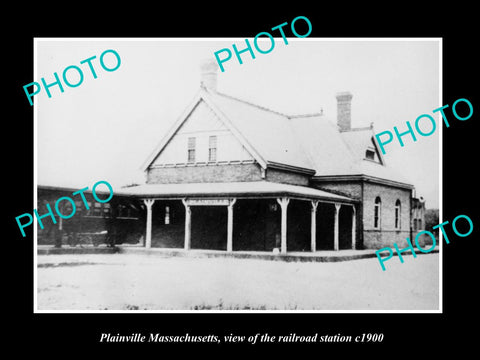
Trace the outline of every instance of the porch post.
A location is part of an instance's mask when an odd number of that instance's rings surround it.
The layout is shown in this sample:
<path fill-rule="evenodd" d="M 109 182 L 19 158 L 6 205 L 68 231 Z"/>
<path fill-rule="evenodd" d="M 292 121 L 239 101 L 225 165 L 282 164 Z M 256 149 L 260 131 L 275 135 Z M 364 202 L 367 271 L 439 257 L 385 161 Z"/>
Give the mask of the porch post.
<path fill-rule="evenodd" d="M 184 249 L 186 250 L 190 250 L 191 246 L 191 210 L 190 205 L 187 204 L 186 199 L 182 199 L 182 201 L 185 207 L 185 232 Z"/>
<path fill-rule="evenodd" d="M 337 251 L 339 250 L 339 212 L 341 205 L 342 204 L 336 203 L 335 204 L 335 208 L 334 227 L 334 250 Z"/>
<path fill-rule="evenodd" d="M 356 248 L 356 210 L 354 205 L 352 205 L 352 249 L 355 250 Z"/>
<path fill-rule="evenodd" d="M 281 207 L 281 253 L 286 255 L 287 251 L 287 209 L 290 199 L 285 197 L 286 198 L 278 198 L 276 199 L 279 204 Z"/>
<path fill-rule="evenodd" d="M 311 209 L 311 251 L 314 252 L 316 251 L 316 213 L 318 204 L 318 200 L 312 200 L 311 203 L 312 208 Z"/>
<path fill-rule="evenodd" d="M 227 252 L 232 252 L 233 248 L 233 207 L 236 201 L 235 197 L 234 199 L 229 199 L 229 203 L 227 207 L 228 211 L 227 233 Z"/>
<path fill-rule="evenodd" d="M 151 243 L 152 223 L 152 207 L 155 201 L 154 199 L 144 199 L 144 204 L 146 205 L 147 209 L 146 231 L 145 249 L 146 248 L 151 248 Z"/>

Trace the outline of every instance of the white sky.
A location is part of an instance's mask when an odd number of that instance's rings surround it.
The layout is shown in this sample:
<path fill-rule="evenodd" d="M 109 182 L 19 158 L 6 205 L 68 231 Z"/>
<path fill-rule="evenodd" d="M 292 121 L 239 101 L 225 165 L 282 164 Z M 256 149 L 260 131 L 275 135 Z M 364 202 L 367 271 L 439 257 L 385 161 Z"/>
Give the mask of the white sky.
<path fill-rule="evenodd" d="M 65 86 L 62 94 L 57 86 L 51 87 L 52 98 L 48 98 L 44 90 L 34 98 L 37 115 L 37 180 L 43 185 L 90 187 L 99 180 L 105 180 L 116 186 L 143 181 L 144 177 L 139 168 L 198 91 L 200 82 L 199 66 L 202 60 L 214 57 L 214 52 L 236 43 L 240 50 L 245 39 L 208 39 L 200 40 L 160 39 L 65 39 L 37 39 L 37 67 L 33 81 L 39 82 L 43 76 L 48 84 L 54 81 L 53 72 L 60 76 L 68 65 L 78 65 L 84 72 L 83 84 L 75 88 Z M 336 92 L 352 91 L 352 127 L 368 126 L 373 121 L 376 133 L 396 127 L 406 130 L 405 121 L 413 123 L 420 114 L 429 114 L 440 105 L 440 73 L 439 42 L 435 40 L 351 40 L 307 38 L 303 39 L 290 39 L 287 46 L 280 37 L 270 54 L 256 53 L 256 60 L 247 53 L 243 54 L 244 65 L 240 65 L 234 57 L 224 64 L 225 72 L 218 72 L 218 90 L 287 114 L 313 113 L 322 109 L 330 121 L 336 121 Z M 403 149 L 396 141 L 386 146 L 386 162 L 416 186 L 417 194 L 426 198 L 428 208 L 439 207 L 439 138 L 441 126 L 437 126 L 437 131 L 429 137 L 417 136 L 417 143 L 405 136 Z M 111 48 L 119 53 L 122 63 L 116 71 L 106 73 L 99 64 L 100 53 Z M 98 78 L 93 79 L 87 64 L 79 65 L 81 61 L 94 55 L 98 56 L 93 62 Z M 74 71 L 70 71 L 69 80 L 75 82 Z M 106 62 L 114 57 L 109 53 L 105 58 Z M 436 114 L 437 125 L 442 123 Z M 424 132 L 430 128 L 424 123 Z"/>

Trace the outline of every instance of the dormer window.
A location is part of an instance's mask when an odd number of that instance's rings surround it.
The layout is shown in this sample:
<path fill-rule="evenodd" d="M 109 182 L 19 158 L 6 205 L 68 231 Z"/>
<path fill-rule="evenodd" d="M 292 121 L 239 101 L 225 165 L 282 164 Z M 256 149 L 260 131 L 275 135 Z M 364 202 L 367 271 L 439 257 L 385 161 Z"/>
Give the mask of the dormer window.
<path fill-rule="evenodd" d="M 370 149 L 367 149 L 366 152 L 365 156 L 366 158 L 367 159 L 371 160 L 375 160 L 375 151 Z"/>

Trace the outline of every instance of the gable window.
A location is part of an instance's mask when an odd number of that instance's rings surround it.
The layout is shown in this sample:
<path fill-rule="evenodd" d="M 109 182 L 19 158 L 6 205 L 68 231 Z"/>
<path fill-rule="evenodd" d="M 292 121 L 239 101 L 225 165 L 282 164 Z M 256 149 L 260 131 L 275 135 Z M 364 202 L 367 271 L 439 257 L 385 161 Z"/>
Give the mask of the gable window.
<path fill-rule="evenodd" d="M 380 197 L 376 197 L 375 201 L 374 210 L 374 228 L 376 229 L 380 229 L 381 215 L 381 201 Z"/>
<path fill-rule="evenodd" d="M 209 154 L 208 161 L 211 162 L 216 162 L 217 158 L 217 136 L 209 136 Z"/>
<path fill-rule="evenodd" d="M 400 229 L 401 225 L 401 204 L 399 199 L 398 198 L 395 204 L 395 229 Z"/>
<path fill-rule="evenodd" d="M 188 163 L 192 163 L 195 162 L 195 154 L 196 142 L 196 138 L 194 137 L 189 137 L 188 140 Z"/>
<path fill-rule="evenodd" d="M 375 160 L 375 151 L 368 149 L 367 148 L 365 156 L 367 160 L 368 159 L 371 160 Z"/>

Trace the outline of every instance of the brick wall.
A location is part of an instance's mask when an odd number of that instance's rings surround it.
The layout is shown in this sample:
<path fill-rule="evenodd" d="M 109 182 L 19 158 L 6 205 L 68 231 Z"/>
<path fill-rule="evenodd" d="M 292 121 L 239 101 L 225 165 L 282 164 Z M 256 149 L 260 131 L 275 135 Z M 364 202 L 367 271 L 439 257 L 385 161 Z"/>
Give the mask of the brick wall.
<path fill-rule="evenodd" d="M 410 236 L 410 203 L 411 191 L 407 189 L 396 188 L 379 184 L 369 183 L 364 183 L 363 210 L 364 248 L 379 248 L 389 246 L 393 247 L 393 243 L 396 243 L 399 247 L 403 247 L 407 245 L 406 238 Z M 377 196 L 381 198 L 380 226 L 379 230 L 374 228 L 374 208 L 375 200 Z M 401 203 L 400 229 L 395 229 L 395 204 L 398 198 Z"/>
<path fill-rule="evenodd" d="M 259 164 L 230 164 L 226 165 L 193 166 L 177 167 L 150 168 L 147 173 L 147 183 L 153 184 L 158 183 L 173 183 L 216 182 L 228 182 L 251 181 L 256 181 L 261 180 L 261 173 Z"/>
<path fill-rule="evenodd" d="M 304 186 L 308 186 L 309 182 L 310 176 L 290 172 L 276 169 L 267 169 L 266 174 L 266 180 L 274 182 L 284 183 Z"/>
<path fill-rule="evenodd" d="M 361 199 L 362 195 L 362 186 L 360 181 L 345 181 L 339 182 L 331 181 L 325 182 L 323 181 L 319 182 L 313 181 L 311 185 L 317 188 L 335 193 L 340 194 L 356 199 Z"/>
<path fill-rule="evenodd" d="M 406 238 L 410 236 L 410 201 L 411 191 L 407 189 L 403 189 L 384 185 L 367 182 L 363 182 L 363 191 L 361 181 L 347 181 L 338 182 L 330 181 L 326 182 L 323 181 L 319 182 L 314 182 L 312 185 L 320 189 L 348 196 L 363 201 L 357 208 L 357 248 L 380 248 L 393 245 L 395 242 L 400 248 L 407 246 Z M 381 214 L 381 225 L 380 229 L 374 229 L 374 203 L 377 196 L 381 198 L 382 205 Z M 395 203 L 398 198 L 401 203 L 401 208 L 400 229 L 395 229 Z M 424 246 L 423 237 L 419 242 L 421 246 Z"/>
<path fill-rule="evenodd" d="M 237 164 L 189 166 L 175 167 L 167 167 L 149 168 L 147 175 L 147 183 L 182 183 L 205 182 L 227 182 L 250 181 L 256 181 L 265 180 L 275 182 L 299 185 L 308 186 L 309 182 L 309 176 L 276 169 L 268 169 L 264 180 L 261 176 L 261 169 L 259 164 Z"/>

